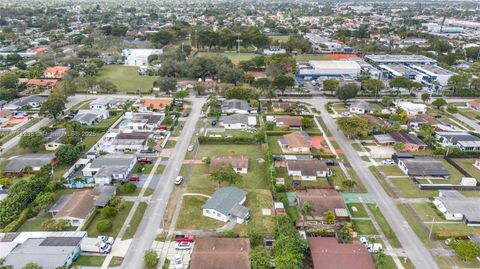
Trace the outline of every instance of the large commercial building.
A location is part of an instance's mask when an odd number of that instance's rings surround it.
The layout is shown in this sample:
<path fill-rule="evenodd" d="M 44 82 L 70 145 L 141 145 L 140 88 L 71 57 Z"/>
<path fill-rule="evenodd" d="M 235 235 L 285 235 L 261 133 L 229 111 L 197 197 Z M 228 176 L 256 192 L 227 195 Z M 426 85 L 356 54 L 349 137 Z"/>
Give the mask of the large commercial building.
<path fill-rule="evenodd" d="M 122 55 L 125 59 L 125 65 L 130 66 L 147 66 L 148 64 L 148 57 L 152 55 L 156 55 L 164 53 L 162 49 L 125 49 L 122 51 Z"/>
<path fill-rule="evenodd" d="M 308 77 L 312 79 L 320 77 L 344 77 L 342 76 L 356 77 L 360 74 L 361 70 L 361 66 L 355 61 L 313 61 L 303 64 L 299 64 L 298 69 L 297 76 L 304 78 Z"/>
<path fill-rule="evenodd" d="M 366 55 L 365 58 L 375 64 L 410 64 L 417 63 L 428 64 L 432 64 L 436 63 L 436 60 L 430 58 L 422 55 L 389 55 L 391 54 L 385 55 L 377 55 L 371 54 L 373 55 Z"/>

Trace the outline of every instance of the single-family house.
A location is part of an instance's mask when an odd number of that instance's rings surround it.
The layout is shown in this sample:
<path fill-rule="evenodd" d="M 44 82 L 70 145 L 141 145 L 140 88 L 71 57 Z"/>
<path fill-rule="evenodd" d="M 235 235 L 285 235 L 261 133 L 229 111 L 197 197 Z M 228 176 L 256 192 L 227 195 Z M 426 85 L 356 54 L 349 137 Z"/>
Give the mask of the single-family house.
<path fill-rule="evenodd" d="M 301 131 L 297 131 L 292 133 L 284 135 L 282 139 L 279 140 L 279 143 L 283 152 L 286 153 L 310 153 L 310 150 L 312 143 L 311 137 L 305 132 Z"/>
<path fill-rule="evenodd" d="M 80 244 L 83 238 L 87 237 L 87 231 L 38 232 L 36 232 L 27 232 L 3 234 L 0 246 L 1 253 L 5 255 L 4 266 L 15 269 L 24 268 L 29 263 L 33 263 L 42 268 L 69 268 L 80 252 Z"/>
<path fill-rule="evenodd" d="M 335 237 L 309 237 L 308 241 L 312 258 L 313 265 L 313 269 L 375 269 L 376 267 L 372 256 L 364 245 L 357 243 L 339 243 Z"/>
<path fill-rule="evenodd" d="M 32 154 L 27 154 L 13 157 L 9 160 L 7 165 L 2 172 L 7 173 L 20 173 L 25 172 L 26 167 L 31 168 L 31 171 L 38 171 L 44 166 L 52 163 L 55 157 L 54 154 L 30 153 Z"/>
<path fill-rule="evenodd" d="M 77 227 L 81 227 L 90 216 L 96 208 L 94 203 L 101 194 L 91 189 L 80 191 L 74 193 L 62 196 L 59 200 L 49 211 L 52 215 L 53 218 L 58 219 L 67 220 L 72 226 Z"/>
<path fill-rule="evenodd" d="M 435 136 L 438 142 L 444 147 L 455 147 L 460 149 L 464 151 L 480 151 L 480 138 L 471 134 L 464 132 L 435 132 Z"/>
<path fill-rule="evenodd" d="M 173 99 L 171 98 L 154 98 L 150 99 L 144 99 L 142 104 L 141 105 L 142 111 L 162 111 L 168 106 L 172 105 Z"/>
<path fill-rule="evenodd" d="M 441 161 L 430 157 L 416 157 L 412 158 L 398 158 L 397 161 L 398 167 L 407 175 L 413 177 L 427 177 L 444 178 L 448 178 L 449 174 L 448 170 L 444 167 Z"/>
<path fill-rule="evenodd" d="M 305 221 L 303 215 L 297 223 L 297 226 L 302 227 L 306 226 L 311 228 L 315 228 L 322 224 L 324 220 L 324 212 L 330 211 L 334 213 L 337 220 L 341 221 L 345 221 L 349 220 L 349 217 L 345 203 L 340 193 L 339 193 L 334 189 L 308 189 L 304 190 L 297 191 L 296 196 L 296 202 L 297 206 L 301 208 L 305 202 L 311 203 L 314 209 L 313 216 L 307 216 Z"/>
<path fill-rule="evenodd" d="M 96 99 L 89 104 L 90 110 L 107 110 L 118 106 L 125 103 L 127 100 L 123 98 L 109 97 L 106 97 L 102 98 Z"/>
<path fill-rule="evenodd" d="M 369 125 L 372 126 L 387 126 L 387 122 L 384 120 L 376 116 L 369 114 L 361 114 L 363 115 L 359 115 L 359 117 L 367 120 Z"/>
<path fill-rule="evenodd" d="M 92 160 L 92 162 L 87 164 L 82 170 L 82 175 L 85 177 L 93 177 L 95 184 L 100 185 L 111 184 L 112 181 L 117 181 L 121 182 L 125 181 L 128 177 L 131 171 L 137 162 L 136 156 L 132 155 L 126 155 L 108 154 L 97 158 Z"/>
<path fill-rule="evenodd" d="M 241 130 L 255 127 L 257 123 L 256 116 L 249 115 L 245 114 L 233 114 L 231 115 L 224 115 L 220 117 L 220 119 L 219 124 L 226 129 L 235 130 Z"/>
<path fill-rule="evenodd" d="M 244 155 L 232 155 L 230 156 L 220 156 L 214 157 L 211 161 L 209 169 L 211 173 L 212 172 L 213 172 L 225 165 L 231 165 L 234 170 L 238 173 L 242 174 L 246 174 L 248 171 L 248 157 Z"/>
<path fill-rule="evenodd" d="M 68 66 L 55 66 L 51 67 L 48 67 L 44 70 L 43 75 L 44 78 L 49 79 L 62 79 L 63 77 L 70 69 Z"/>
<path fill-rule="evenodd" d="M 38 109 L 47 98 L 46 96 L 34 95 L 29 95 L 31 96 L 26 96 L 15 100 L 11 102 L 4 106 L 4 109 L 15 110 L 21 109 L 22 108 L 28 105 L 29 106 L 33 109 Z"/>
<path fill-rule="evenodd" d="M 125 120 L 120 123 L 119 129 L 123 132 L 128 130 L 132 130 L 138 132 L 151 132 L 159 128 L 162 121 L 164 117 L 164 114 L 151 112 L 149 113 L 133 113 L 127 112 L 125 115 Z"/>
<path fill-rule="evenodd" d="M 88 126 L 94 125 L 108 118 L 109 116 L 109 111 L 107 110 L 88 110 L 80 109 L 82 110 L 78 110 L 77 114 L 74 116 L 73 120 L 80 122 L 81 125 Z"/>
<path fill-rule="evenodd" d="M 62 140 L 64 135 L 66 131 L 65 128 L 60 128 L 48 133 L 46 136 L 45 149 L 48 151 L 54 151 L 59 148 L 63 144 Z"/>
<path fill-rule="evenodd" d="M 203 212 L 203 216 L 209 217 L 220 221 L 225 222 L 232 221 L 240 224 L 244 222 L 250 216 L 248 208 L 242 205 L 246 202 L 246 192 L 236 187 L 224 187 L 218 189 L 206 203 L 202 206 Z"/>
<path fill-rule="evenodd" d="M 253 112 L 249 104 L 246 100 L 232 99 L 227 99 L 222 102 L 221 109 L 222 113 L 226 113 L 231 114 L 229 113 L 244 114 L 248 114 L 251 112 Z"/>
<path fill-rule="evenodd" d="M 54 79 L 29 79 L 26 85 L 26 90 L 29 92 L 44 90 L 50 90 L 54 88 L 58 83 L 58 80 Z"/>
<path fill-rule="evenodd" d="M 331 175 L 331 170 L 327 166 L 325 162 L 320 160 L 286 160 L 286 164 L 288 175 L 294 178 L 302 180 L 315 180 L 319 177 L 326 177 Z"/>
<path fill-rule="evenodd" d="M 407 101 L 399 101 L 394 103 L 396 108 L 399 108 L 406 112 L 407 112 L 408 115 L 425 114 L 427 110 L 427 105 L 418 103 L 414 103 Z"/>
<path fill-rule="evenodd" d="M 141 131 L 143 132 L 135 131 L 132 132 L 116 133 L 115 137 L 111 143 L 108 147 L 102 147 L 102 150 L 112 153 L 119 152 L 139 152 L 143 150 L 148 150 L 148 140 L 152 133 L 147 131 Z"/>
<path fill-rule="evenodd" d="M 282 102 L 278 101 L 280 102 L 272 102 L 272 108 L 273 112 L 286 112 L 295 109 L 297 106 L 298 105 L 294 102 L 288 102 L 286 101 Z"/>
<path fill-rule="evenodd" d="M 467 107 L 475 110 L 480 111 L 480 101 L 479 99 L 475 99 L 475 100 L 468 101 L 466 104 Z"/>
<path fill-rule="evenodd" d="M 291 128 L 298 128 L 302 127 L 303 123 L 303 117 L 299 116 L 279 115 L 275 115 L 273 116 L 267 116 L 269 119 L 266 120 L 270 120 L 270 117 L 273 117 L 271 118 L 275 123 L 277 127 L 282 127 L 287 126 Z"/>
<path fill-rule="evenodd" d="M 458 221 L 461 220 L 468 226 L 480 226 L 480 199 L 476 197 L 466 197 L 459 192 L 455 190 L 441 190 L 439 193 L 439 197 L 436 197 L 433 202 L 435 206 L 444 216 L 446 220 Z"/>
<path fill-rule="evenodd" d="M 350 104 L 349 108 L 349 112 L 355 114 L 362 114 L 369 113 L 373 112 L 373 110 L 370 106 L 368 102 L 363 100 L 361 101 L 357 101 Z"/>
<path fill-rule="evenodd" d="M 246 238 L 230 238 L 209 237 L 205 238 L 200 238 L 196 239 L 193 249 L 189 268 L 194 269 L 224 269 L 228 268 L 243 269 L 251 269 L 251 261 L 249 256 L 250 250 L 250 241 Z"/>
<path fill-rule="evenodd" d="M 394 142 L 403 143 L 404 145 L 404 151 L 421 151 L 426 149 L 428 145 L 415 135 L 410 133 L 400 132 L 392 132 L 388 134 L 396 141 Z"/>
<path fill-rule="evenodd" d="M 417 114 L 410 117 L 409 116 L 408 122 L 408 126 L 410 127 L 417 128 L 421 126 L 422 125 L 428 125 L 432 126 L 441 125 L 442 123 L 441 121 L 427 114 Z"/>

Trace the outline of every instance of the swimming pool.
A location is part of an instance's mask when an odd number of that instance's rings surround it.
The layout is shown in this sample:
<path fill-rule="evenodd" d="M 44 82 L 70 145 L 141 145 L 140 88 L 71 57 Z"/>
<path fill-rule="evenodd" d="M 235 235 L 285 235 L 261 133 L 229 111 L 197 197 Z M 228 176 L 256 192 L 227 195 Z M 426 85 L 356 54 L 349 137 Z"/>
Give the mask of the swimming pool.
<path fill-rule="evenodd" d="M 122 121 L 120 125 L 121 126 L 128 126 L 129 125 L 129 121 L 127 120 L 123 121 Z"/>

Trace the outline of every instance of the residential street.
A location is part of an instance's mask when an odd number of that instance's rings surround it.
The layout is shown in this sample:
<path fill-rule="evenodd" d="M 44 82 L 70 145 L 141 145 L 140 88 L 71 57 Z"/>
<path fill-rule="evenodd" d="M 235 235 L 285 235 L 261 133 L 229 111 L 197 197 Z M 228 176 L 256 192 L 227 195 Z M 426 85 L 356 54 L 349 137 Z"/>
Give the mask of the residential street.
<path fill-rule="evenodd" d="M 334 120 L 327 111 L 325 107 L 326 103 L 332 100 L 326 99 L 307 99 L 302 101 L 312 104 L 317 110 L 321 112 L 321 116 L 326 125 L 344 152 L 346 157 L 362 181 L 369 193 L 375 200 L 385 218 L 395 232 L 403 248 L 415 267 L 425 269 L 438 267 L 433 258 L 431 253 L 422 243 L 408 224 L 403 216 L 398 209 L 393 199 L 389 197 L 382 187 L 373 175 L 352 146 L 351 141 L 346 138 L 342 132 L 338 131 L 337 126 Z"/>
<path fill-rule="evenodd" d="M 132 241 L 122 264 L 122 268 L 130 269 L 137 268 L 139 269 L 144 268 L 143 257 L 146 250 L 150 249 L 155 238 L 163 221 L 165 212 L 169 199 L 174 187 L 174 181 L 180 170 L 183 163 L 186 152 L 189 145 L 190 138 L 194 135 L 195 126 L 200 116 L 201 110 L 206 99 L 197 98 L 192 100 L 192 110 L 186 122 L 178 143 L 177 143 L 165 169 L 161 177 L 162 183 L 158 184 L 153 195 L 143 218 L 139 226 L 138 231 Z"/>

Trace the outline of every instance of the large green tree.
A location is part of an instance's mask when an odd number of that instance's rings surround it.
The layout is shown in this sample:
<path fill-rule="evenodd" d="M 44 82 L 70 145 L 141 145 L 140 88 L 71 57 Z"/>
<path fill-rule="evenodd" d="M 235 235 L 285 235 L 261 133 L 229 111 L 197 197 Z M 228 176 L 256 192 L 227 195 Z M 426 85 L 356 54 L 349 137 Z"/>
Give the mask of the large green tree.
<path fill-rule="evenodd" d="M 375 98 L 377 98 L 378 93 L 385 88 L 385 84 L 381 81 L 376 79 L 367 79 L 369 80 L 365 80 L 362 84 L 362 87 L 366 90 L 374 94 Z"/>
<path fill-rule="evenodd" d="M 336 79 L 327 79 L 323 81 L 323 91 L 330 91 L 330 92 L 332 95 L 338 90 L 339 86 L 339 81 Z"/>
<path fill-rule="evenodd" d="M 224 182 L 230 185 L 234 184 L 242 180 L 242 175 L 236 172 L 233 168 L 231 164 L 226 164 L 211 173 L 211 177 L 213 181 L 217 182 L 219 186 L 220 186 L 222 182 Z"/>
<path fill-rule="evenodd" d="M 281 90 L 282 94 L 283 94 L 288 87 L 293 87 L 295 84 L 294 78 L 290 76 L 284 75 L 279 75 L 273 80 L 272 85 L 276 88 Z"/>
<path fill-rule="evenodd" d="M 149 268 L 156 268 L 157 265 L 159 260 L 158 255 L 156 251 L 152 249 L 148 250 L 147 250 L 144 255 L 144 262 L 146 267 Z"/>
<path fill-rule="evenodd" d="M 271 262 L 271 258 L 267 250 L 264 246 L 257 246 L 252 249 L 250 253 L 252 269 L 271 269 L 272 267 Z"/>
<path fill-rule="evenodd" d="M 167 77 L 162 77 L 155 81 L 154 86 L 158 87 L 160 90 L 161 91 L 167 93 L 165 94 L 170 94 L 170 93 L 175 91 L 176 89 L 177 81 L 175 78 Z"/>
<path fill-rule="evenodd" d="M 339 127 L 348 138 L 365 137 L 368 135 L 369 128 L 367 119 L 355 117 L 343 117 L 339 119 L 338 118 L 337 123 Z"/>
<path fill-rule="evenodd" d="M 23 133 L 21 137 L 19 142 L 19 146 L 22 148 L 27 149 L 34 151 L 38 151 L 43 145 L 45 141 L 45 138 L 42 133 L 36 132 L 32 132 L 28 133 Z"/>
<path fill-rule="evenodd" d="M 358 86 L 354 83 L 349 83 L 347 84 L 346 84 L 337 89 L 336 93 L 336 97 L 341 100 L 345 102 L 346 102 L 350 99 L 355 98 L 358 92 Z"/>
<path fill-rule="evenodd" d="M 45 115 L 49 115 L 53 117 L 55 119 L 60 115 L 62 114 L 65 109 L 66 97 L 61 93 L 57 91 L 54 91 L 54 92 L 50 94 L 46 101 L 44 102 L 43 103 L 40 109 L 40 114 Z"/>

